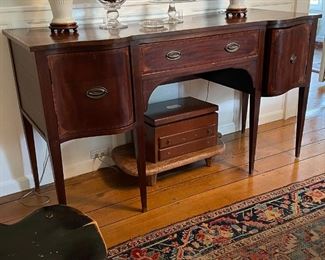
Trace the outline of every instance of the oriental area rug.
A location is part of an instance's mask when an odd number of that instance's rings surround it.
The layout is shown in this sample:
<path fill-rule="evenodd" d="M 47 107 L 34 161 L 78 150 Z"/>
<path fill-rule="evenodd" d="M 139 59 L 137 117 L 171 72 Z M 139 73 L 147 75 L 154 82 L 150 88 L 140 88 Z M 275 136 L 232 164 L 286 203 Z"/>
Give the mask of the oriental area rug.
<path fill-rule="evenodd" d="M 299 260 L 308 259 L 325 259 L 325 174 L 304 181 L 292 184 L 283 188 L 255 197 L 215 211 L 206 213 L 172 225 L 131 240 L 108 250 L 108 259 L 120 260 L 129 259 L 145 260 L 176 259 L 214 259 L 231 260 L 252 259 L 256 260 L 277 259 L 295 259 Z"/>

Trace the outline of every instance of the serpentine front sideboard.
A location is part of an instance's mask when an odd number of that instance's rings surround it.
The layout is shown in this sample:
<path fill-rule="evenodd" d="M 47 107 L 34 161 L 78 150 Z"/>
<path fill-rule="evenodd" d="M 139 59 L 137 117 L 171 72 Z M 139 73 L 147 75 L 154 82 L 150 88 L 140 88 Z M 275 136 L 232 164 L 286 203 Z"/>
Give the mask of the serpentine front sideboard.
<path fill-rule="evenodd" d="M 47 141 L 52 161 L 56 189 L 59 203 L 66 204 L 66 198 L 60 146 L 62 142 L 77 138 L 101 135 L 109 135 L 134 130 L 134 137 L 142 207 L 143 212 L 147 209 L 147 202 L 145 162 L 144 115 L 150 95 L 158 85 L 196 78 L 204 78 L 241 91 L 250 97 L 249 172 L 253 173 L 261 95 L 272 96 L 282 94 L 295 87 L 300 87 L 296 153 L 299 155 L 310 80 L 316 30 L 319 15 L 313 15 L 252 9 L 248 11 L 247 18 L 237 19 L 225 19 L 225 14 L 212 13 L 185 17 L 183 24 L 171 25 L 164 30 L 153 32 L 146 32 L 137 24 L 130 24 L 128 29 L 108 32 L 95 27 L 80 28 L 77 33 L 51 35 L 48 28 L 4 30 L 4 34 L 8 37 L 11 51 L 23 123 L 27 141 L 36 189 L 39 185 L 33 134 L 34 126 Z"/>

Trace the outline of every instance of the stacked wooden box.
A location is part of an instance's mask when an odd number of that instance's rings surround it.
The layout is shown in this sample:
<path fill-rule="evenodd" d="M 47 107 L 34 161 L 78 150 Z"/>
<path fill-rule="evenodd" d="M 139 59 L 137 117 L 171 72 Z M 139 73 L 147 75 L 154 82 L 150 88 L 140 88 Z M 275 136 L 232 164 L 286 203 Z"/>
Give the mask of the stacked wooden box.
<path fill-rule="evenodd" d="M 217 145 L 218 113 L 218 106 L 213 104 L 190 97 L 186 97 L 152 104 L 150 104 L 145 114 L 146 136 L 146 160 L 152 162 L 156 162 L 165 160 L 213 146 Z"/>

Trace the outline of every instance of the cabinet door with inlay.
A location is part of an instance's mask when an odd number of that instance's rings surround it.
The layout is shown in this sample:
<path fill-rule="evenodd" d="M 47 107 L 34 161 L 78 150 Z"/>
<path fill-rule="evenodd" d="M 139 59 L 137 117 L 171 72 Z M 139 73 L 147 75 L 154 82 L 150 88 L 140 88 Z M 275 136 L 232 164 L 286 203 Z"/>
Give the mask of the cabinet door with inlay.
<path fill-rule="evenodd" d="M 133 108 L 129 56 L 128 48 L 121 48 L 112 50 L 58 54 L 48 56 L 48 60 L 51 74 L 53 98 L 54 100 L 60 138 L 64 140 L 78 137 L 102 134 L 112 134 L 120 132 L 119 130 L 128 127 L 133 124 Z"/>
<path fill-rule="evenodd" d="M 268 96 L 280 95 L 293 88 L 303 86 L 306 84 L 309 53 L 310 40 L 312 28 L 312 24 L 306 23 L 287 28 L 279 29 L 272 29 L 267 32 L 267 46 L 265 52 L 266 57 L 263 92 L 263 95 Z"/>

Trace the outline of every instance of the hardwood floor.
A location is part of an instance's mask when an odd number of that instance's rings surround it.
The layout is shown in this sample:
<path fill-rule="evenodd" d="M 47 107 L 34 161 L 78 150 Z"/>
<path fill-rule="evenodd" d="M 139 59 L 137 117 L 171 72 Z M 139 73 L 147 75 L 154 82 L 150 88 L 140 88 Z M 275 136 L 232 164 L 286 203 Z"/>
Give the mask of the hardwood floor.
<path fill-rule="evenodd" d="M 148 188 L 148 195 L 149 211 L 145 213 L 140 213 L 140 203 L 139 192 L 136 179 L 124 174 L 114 167 L 103 169 L 67 180 L 66 185 L 68 204 L 84 212 L 97 221 L 108 247 L 115 245 L 131 238 L 188 218 L 210 210 L 214 210 L 244 199 L 282 187 L 287 185 L 325 172 L 325 108 L 321 107 L 312 116 L 306 120 L 300 159 L 294 158 L 295 128 L 295 118 L 273 122 L 259 127 L 255 171 L 252 176 L 248 176 L 248 132 L 244 135 L 237 133 L 231 134 L 223 137 L 226 147 L 226 153 L 214 160 L 212 167 L 205 167 L 203 161 L 171 171 L 159 176 L 156 186 Z M 32 211 L 39 207 L 42 199 L 33 195 L 23 200 L 24 204 L 35 205 L 33 206 L 24 206 L 18 199 L 24 192 L 0 198 L 0 223 L 14 223 Z M 50 198 L 50 204 L 56 204 L 55 188 L 51 185 L 42 188 L 41 194 Z M 322 104 L 325 98 L 324 94 L 311 96 L 313 100 L 310 104 Z"/>

